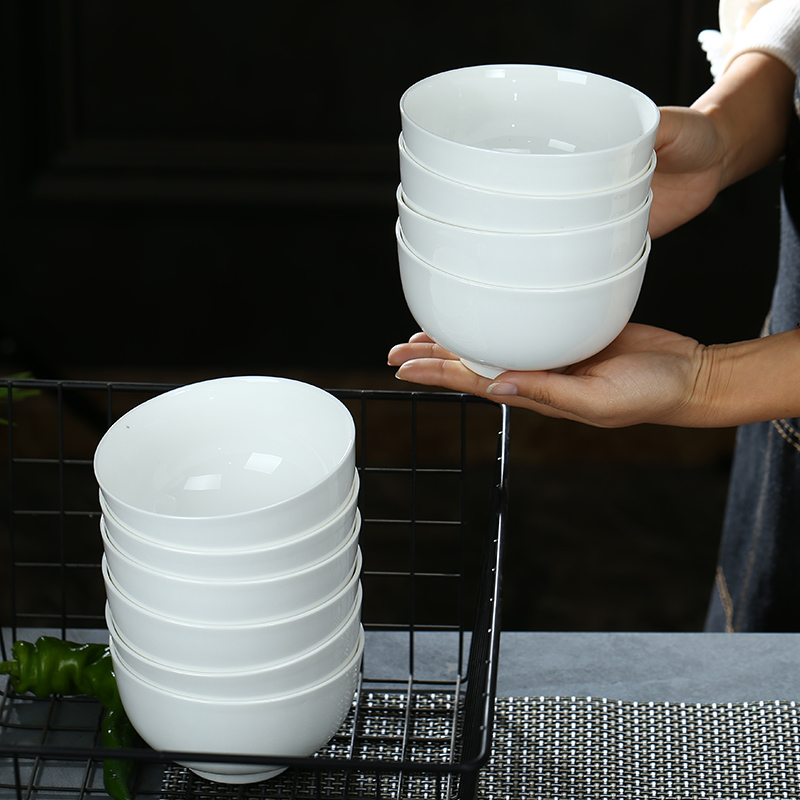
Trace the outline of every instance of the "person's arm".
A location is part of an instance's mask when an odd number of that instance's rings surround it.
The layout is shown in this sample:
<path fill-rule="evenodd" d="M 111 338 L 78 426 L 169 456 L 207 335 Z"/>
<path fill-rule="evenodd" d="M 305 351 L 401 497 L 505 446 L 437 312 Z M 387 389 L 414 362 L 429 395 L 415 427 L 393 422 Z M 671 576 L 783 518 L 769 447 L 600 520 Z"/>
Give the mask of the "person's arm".
<path fill-rule="evenodd" d="M 706 348 L 705 365 L 701 371 L 694 404 L 697 421 L 691 424 L 707 427 L 722 427 L 776 419 L 800 417 L 800 328 L 752 340 Z"/>
<path fill-rule="evenodd" d="M 729 66 L 722 78 L 693 103 L 692 109 L 700 112 L 713 122 L 722 142 L 723 164 L 720 185 L 721 190 L 775 161 L 784 151 L 790 116 L 793 112 L 791 102 L 795 77 L 793 72 L 780 60 L 763 52 L 751 51 L 738 56 Z"/>
<path fill-rule="evenodd" d="M 709 206 L 721 190 L 779 158 L 784 148 L 792 106 L 794 74 L 782 61 L 762 52 L 746 52 L 735 59 L 721 78 L 690 107 L 663 107 L 655 145 L 658 161 L 652 184 L 654 196 L 650 220 L 650 234 L 656 239 L 694 218 Z"/>
<path fill-rule="evenodd" d="M 579 421 L 597 427 L 614 428 L 646 423 L 690 427 L 726 427 L 781 418 L 800 417 L 800 329 L 742 342 L 707 347 L 679 334 L 645 325 L 629 324 L 618 338 L 601 353 L 561 372 L 505 372 L 493 381 L 477 375 L 424 334 L 416 334 L 408 343 L 394 347 L 389 354 L 389 365 L 399 366 L 397 378 L 417 383 L 442 386 L 551 416 Z"/>
<path fill-rule="evenodd" d="M 397 378 L 486 396 L 497 401 L 601 427 L 618 427 L 642 423 L 664 424 L 687 427 L 724 427 L 764 420 L 800 416 L 800 329 L 751 341 L 708 347 L 681 335 L 649 326 L 629 324 L 615 341 L 598 355 L 558 372 L 506 372 L 493 381 L 477 376 L 423 333 L 389 351 L 389 364 L 398 367 Z M 710 204 L 718 192 L 778 157 L 784 148 L 792 105 L 794 74 L 781 60 L 762 52 L 748 51 L 735 58 L 722 77 L 690 108 L 664 109 L 657 139 L 658 165 L 653 181 L 654 201 L 651 212 L 651 235 L 658 236 L 693 218 Z"/>

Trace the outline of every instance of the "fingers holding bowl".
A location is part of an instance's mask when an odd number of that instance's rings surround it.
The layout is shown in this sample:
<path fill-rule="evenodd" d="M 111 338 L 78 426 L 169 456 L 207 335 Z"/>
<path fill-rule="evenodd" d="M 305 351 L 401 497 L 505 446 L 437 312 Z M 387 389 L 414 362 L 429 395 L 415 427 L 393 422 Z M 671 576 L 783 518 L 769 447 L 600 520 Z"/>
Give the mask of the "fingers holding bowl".
<path fill-rule="evenodd" d="M 458 360 L 457 356 L 439 345 L 424 332 L 417 332 L 407 342 L 396 345 L 390 349 L 388 356 L 388 365 L 398 367 L 411 360 L 423 358 L 437 359 Z"/>

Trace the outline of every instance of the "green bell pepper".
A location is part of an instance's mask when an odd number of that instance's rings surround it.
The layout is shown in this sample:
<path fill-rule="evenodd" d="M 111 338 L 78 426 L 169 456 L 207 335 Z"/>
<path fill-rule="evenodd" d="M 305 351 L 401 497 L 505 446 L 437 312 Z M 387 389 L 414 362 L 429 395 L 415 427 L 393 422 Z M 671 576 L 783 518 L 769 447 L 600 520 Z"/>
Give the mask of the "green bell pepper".
<path fill-rule="evenodd" d="M 42 636 L 34 643 L 18 640 L 11 649 L 14 660 L 0 662 L 0 674 L 9 674 L 14 690 L 20 693 L 30 692 L 41 698 L 54 694 L 95 696 L 105 710 L 102 728 L 102 745 L 107 748 L 127 748 L 135 746 L 141 741 L 129 720 L 121 702 L 108 646 L 96 643 L 74 643 L 54 637 Z M 103 762 L 104 787 L 112 800 L 131 800 L 132 794 L 131 788 L 135 774 L 135 763 L 129 760 L 107 759 Z"/>

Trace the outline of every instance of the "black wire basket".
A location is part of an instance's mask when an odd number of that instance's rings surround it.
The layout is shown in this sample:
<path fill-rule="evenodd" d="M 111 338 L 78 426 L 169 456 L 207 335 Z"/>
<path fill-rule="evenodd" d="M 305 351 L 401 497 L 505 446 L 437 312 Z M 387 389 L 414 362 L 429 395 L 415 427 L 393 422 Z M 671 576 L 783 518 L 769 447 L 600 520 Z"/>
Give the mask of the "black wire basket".
<path fill-rule="evenodd" d="M 101 705 L 92 697 L 19 694 L 0 676 L 0 797 L 31 798 L 103 797 L 103 759 L 113 756 L 136 762 L 135 797 L 156 796 L 165 800 L 194 797 L 312 798 L 476 798 L 480 772 L 490 758 L 499 649 L 501 568 L 508 488 L 508 413 L 506 407 L 456 393 L 365 390 L 331 390 L 350 409 L 356 424 L 360 492 L 363 605 L 362 616 L 366 639 L 360 682 L 348 718 L 326 746 L 309 758 L 157 752 L 145 747 L 112 751 L 100 745 Z M 107 642 L 101 564 L 100 509 L 92 465 L 94 449 L 108 426 L 131 408 L 173 385 L 115 382 L 0 380 L 0 433 L 7 451 L 0 479 L 0 655 L 7 660 L 13 640 L 31 640 L 43 633 L 74 641 Z M 224 762 L 287 766 L 282 774 L 261 783 L 235 786 L 207 781 L 175 762 Z"/>

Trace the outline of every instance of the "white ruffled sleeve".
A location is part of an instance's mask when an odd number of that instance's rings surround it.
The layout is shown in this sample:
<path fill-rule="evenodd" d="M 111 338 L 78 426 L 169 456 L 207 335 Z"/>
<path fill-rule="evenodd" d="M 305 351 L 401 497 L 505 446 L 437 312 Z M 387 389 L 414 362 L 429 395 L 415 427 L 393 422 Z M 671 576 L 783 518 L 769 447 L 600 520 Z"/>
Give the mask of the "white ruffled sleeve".
<path fill-rule="evenodd" d="M 800 0 L 720 0 L 719 11 L 720 31 L 708 30 L 700 32 L 698 39 L 708 58 L 712 75 L 716 81 L 737 56 L 747 51 L 758 51 L 768 53 L 782 61 L 796 74 L 800 60 Z"/>

